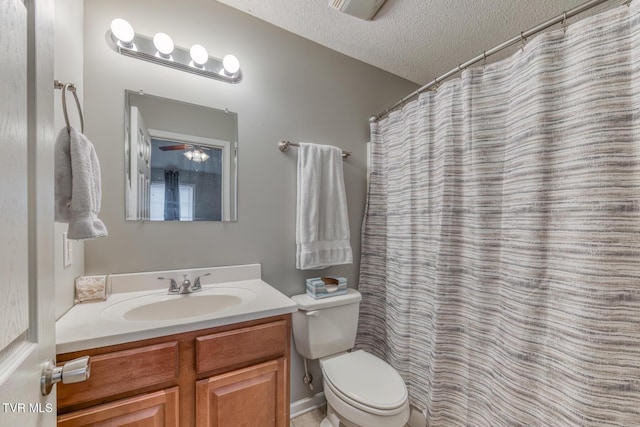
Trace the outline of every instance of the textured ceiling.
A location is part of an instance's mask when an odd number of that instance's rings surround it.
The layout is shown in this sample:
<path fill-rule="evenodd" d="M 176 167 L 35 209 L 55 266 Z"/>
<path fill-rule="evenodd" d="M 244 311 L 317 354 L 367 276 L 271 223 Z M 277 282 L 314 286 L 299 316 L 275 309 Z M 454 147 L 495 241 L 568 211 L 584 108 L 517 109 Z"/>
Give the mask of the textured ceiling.
<path fill-rule="evenodd" d="M 530 28 L 580 4 L 586 0 L 388 0 L 372 21 L 365 21 L 342 13 L 328 6 L 328 0 L 217 0 L 223 3 L 310 40 L 419 84 L 424 84 L 466 61 Z M 595 9 L 589 13 L 621 4 L 621 0 L 612 0 Z"/>

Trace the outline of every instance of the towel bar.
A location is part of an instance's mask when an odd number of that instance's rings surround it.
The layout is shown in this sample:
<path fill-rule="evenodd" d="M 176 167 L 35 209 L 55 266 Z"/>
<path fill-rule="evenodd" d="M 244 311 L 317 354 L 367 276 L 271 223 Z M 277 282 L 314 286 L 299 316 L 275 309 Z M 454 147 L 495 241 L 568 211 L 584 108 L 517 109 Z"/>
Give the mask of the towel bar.
<path fill-rule="evenodd" d="M 278 147 L 281 152 L 286 152 L 291 146 L 298 147 L 299 147 L 299 143 L 293 143 L 289 141 L 283 140 L 282 140 L 278 142 Z M 343 160 L 345 160 L 349 158 L 352 153 L 350 151 L 346 151 L 342 150 L 342 156 Z"/>

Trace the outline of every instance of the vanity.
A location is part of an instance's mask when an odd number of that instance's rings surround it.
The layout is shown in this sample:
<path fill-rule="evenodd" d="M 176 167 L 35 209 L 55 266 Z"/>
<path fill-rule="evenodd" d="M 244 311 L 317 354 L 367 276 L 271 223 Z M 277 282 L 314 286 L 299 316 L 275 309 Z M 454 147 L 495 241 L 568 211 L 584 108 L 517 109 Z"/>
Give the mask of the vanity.
<path fill-rule="evenodd" d="M 165 283 L 157 280 L 158 272 L 111 276 L 112 295 L 106 301 L 78 304 L 56 323 L 58 364 L 79 357 L 90 355 L 90 378 L 85 382 L 57 385 L 58 425 L 67 427 L 104 423 L 108 425 L 133 424 L 143 426 L 210 426 L 231 427 L 237 425 L 289 427 L 289 381 L 291 313 L 298 309 L 294 302 L 261 280 L 259 265 L 191 270 L 191 277 L 211 273 L 203 283 L 201 292 L 184 295 L 166 295 Z M 179 280 L 182 270 L 174 276 Z"/>

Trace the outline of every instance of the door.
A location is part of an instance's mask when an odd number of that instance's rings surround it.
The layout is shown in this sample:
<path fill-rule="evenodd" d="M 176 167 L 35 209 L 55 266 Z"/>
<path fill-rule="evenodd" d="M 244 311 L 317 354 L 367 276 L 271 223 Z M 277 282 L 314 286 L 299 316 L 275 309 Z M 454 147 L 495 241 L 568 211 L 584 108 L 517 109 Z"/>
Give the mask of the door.
<path fill-rule="evenodd" d="M 4 55 L 0 65 L 0 169 L 0 337 L 0 426 L 55 426 L 55 394 L 42 397 L 40 389 L 41 364 L 47 359 L 55 357 L 54 333 L 53 262 L 53 172 L 52 119 L 53 111 L 52 2 L 48 0 L 38 1 L 7 0 L 0 2 L 0 51 Z"/>
<path fill-rule="evenodd" d="M 131 119 L 130 144 L 129 150 L 130 154 L 130 166 L 129 201 L 128 203 L 129 211 L 127 219 L 138 220 L 149 220 L 150 199 L 151 157 L 151 137 L 145 123 L 144 119 L 139 110 L 136 106 L 132 106 L 130 114 Z"/>
<path fill-rule="evenodd" d="M 196 425 L 200 427 L 233 427 L 242 426 L 289 427 L 288 410 L 289 400 L 286 395 L 286 367 L 287 361 L 284 357 L 275 360 L 201 380 L 196 383 Z"/>

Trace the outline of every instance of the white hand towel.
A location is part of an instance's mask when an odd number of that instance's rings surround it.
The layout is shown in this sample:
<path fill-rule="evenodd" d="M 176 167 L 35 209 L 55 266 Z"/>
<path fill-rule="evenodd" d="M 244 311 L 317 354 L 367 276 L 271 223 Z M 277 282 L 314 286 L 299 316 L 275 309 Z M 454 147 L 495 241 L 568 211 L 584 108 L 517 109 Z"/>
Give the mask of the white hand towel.
<path fill-rule="evenodd" d="M 69 223 L 68 238 L 77 240 L 95 238 L 107 236 L 106 227 L 98 217 L 101 201 L 101 182 L 100 165 L 93 144 L 72 126 L 69 132 L 65 126 L 60 132 L 56 140 L 54 152 L 55 170 L 55 221 Z"/>
<path fill-rule="evenodd" d="M 296 239 L 297 246 L 296 261 L 296 268 L 304 270 L 325 268 L 332 265 L 349 264 L 353 262 L 351 249 L 346 196 L 343 174 L 342 150 L 334 146 L 300 143 L 297 167 L 297 194 Z"/>

